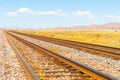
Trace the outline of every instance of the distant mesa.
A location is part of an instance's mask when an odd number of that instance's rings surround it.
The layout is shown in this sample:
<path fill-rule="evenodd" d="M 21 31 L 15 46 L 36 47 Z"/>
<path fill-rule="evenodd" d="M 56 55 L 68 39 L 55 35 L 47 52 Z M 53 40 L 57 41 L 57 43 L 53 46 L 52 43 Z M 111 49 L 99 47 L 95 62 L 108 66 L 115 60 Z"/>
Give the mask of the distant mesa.
<path fill-rule="evenodd" d="M 95 24 L 88 26 L 79 26 L 67 27 L 68 28 L 64 27 L 57 27 L 52 29 L 111 29 L 109 30 L 113 29 L 112 30 L 120 29 L 120 23 L 106 23 L 108 24 L 98 25 L 100 24 Z"/>
<path fill-rule="evenodd" d="M 109 23 L 102 26 L 102 27 L 106 29 L 120 29 L 120 23 Z"/>
<path fill-rule="evenodd" d="M 108 24 L 100 25 L 93 25 L 89 26 L 89 29 L 120 29 L 120 23 L 106 23 Z"/>

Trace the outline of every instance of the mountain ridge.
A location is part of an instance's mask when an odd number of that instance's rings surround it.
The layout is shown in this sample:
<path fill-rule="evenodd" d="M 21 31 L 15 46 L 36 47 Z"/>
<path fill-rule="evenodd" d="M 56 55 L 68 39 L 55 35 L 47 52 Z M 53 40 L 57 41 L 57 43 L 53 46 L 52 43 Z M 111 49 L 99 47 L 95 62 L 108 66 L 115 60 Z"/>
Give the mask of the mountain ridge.
<path fill-rule="evenodd" d="M 105 24 L 101 24 L 103 25 L 97 24 L 93 24 L 89 26 L 83 26 L 77 25 L 79 26 L 66 27 L 56 27 L 52 29 L 120 29 L 120 23 L 107 23 Z"/>

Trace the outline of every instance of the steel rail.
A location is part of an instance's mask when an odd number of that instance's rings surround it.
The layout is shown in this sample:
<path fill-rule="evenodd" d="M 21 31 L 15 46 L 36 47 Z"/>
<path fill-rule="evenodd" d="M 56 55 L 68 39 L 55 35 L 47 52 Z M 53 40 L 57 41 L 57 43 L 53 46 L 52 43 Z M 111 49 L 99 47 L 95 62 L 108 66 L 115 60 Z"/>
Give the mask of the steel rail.
<path fill-rule="evenodd" d="M 7 38 L 7 39 L 10 45 L 14 51 L 18 59 L 22 65 L 23 68 L 26 72 L 29 79 L 30 80 L 40 80 L 38 76 L 37 76 L 33 70 L 27 62 L 23 57 L 16 47 L 14 45 L 10 40 L 9 38 L 8 40 L 8 36 Z M 9 35 L 6 34 L 5 32 L 6 36 L 7 36 Z"/>

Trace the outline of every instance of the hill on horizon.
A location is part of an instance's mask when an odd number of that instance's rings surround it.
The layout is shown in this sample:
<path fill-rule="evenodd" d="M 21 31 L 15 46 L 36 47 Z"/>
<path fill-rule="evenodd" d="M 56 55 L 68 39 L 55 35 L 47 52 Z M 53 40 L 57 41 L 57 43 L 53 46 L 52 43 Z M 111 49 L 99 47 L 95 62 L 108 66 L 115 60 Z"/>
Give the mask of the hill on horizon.
<path fill-rule="evenodd" d="M 88 26 L 78 26 L 80 25 L 76 26 L 69 27 L 65 28 L 67 27 L 56 27 L 52 29 L 111 29 L 109 30 L 113 29 L 112 30 L 116 29 L 120 29 L 120 23 L 106 23 L 108 24 L 98 25 L 100 24 L 95 24 Z"/>

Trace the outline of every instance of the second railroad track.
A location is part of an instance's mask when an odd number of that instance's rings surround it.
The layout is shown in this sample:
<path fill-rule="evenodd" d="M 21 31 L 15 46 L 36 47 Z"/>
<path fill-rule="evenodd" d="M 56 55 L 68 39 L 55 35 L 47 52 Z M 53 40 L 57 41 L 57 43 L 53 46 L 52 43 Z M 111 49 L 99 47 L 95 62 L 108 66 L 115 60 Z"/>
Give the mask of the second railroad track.
<path fill-rule="evenodd" d="M 11 32 L 19 34 L 26 36 L 34 38 L 40 40 L 47 41 L 48 42 L 57 44 L 65 46 L 72 48 L 73 48 L 87 52 L 94 54 L 101 55 L 101 56 L 110 57 L 117 60 L 120 60 L 120 48 L 111 47 L 107 46 L 99 45 L 87 43 L 74 41 L 67 40 L 54 38 L 50 37 L 40 36 L 31 34 L 27 34 L 13 31 Z"/>

